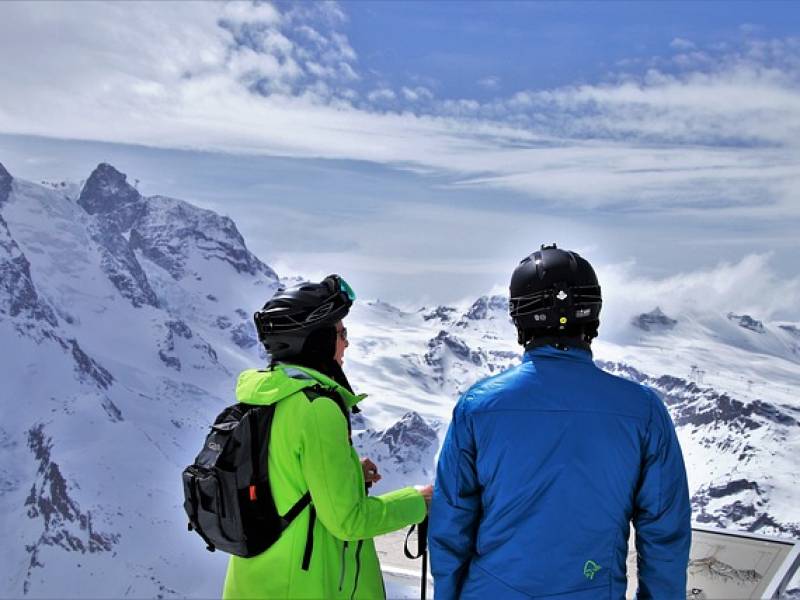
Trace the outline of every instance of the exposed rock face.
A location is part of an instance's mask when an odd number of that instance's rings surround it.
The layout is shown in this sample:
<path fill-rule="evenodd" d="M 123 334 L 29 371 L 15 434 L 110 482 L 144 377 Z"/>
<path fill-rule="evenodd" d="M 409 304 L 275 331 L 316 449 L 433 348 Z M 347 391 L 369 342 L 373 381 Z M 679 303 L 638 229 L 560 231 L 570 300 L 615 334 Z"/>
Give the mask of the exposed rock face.
<path fill-rule="evenodd" d="M 102 163 L 93 171 L 83 188 L 77 202 L 87 213 L 96 217 L 90 228 L 90 236 L 101 248 L 103 270 L 116 288 L 136 307 L 148 305 L 154 307 L 158 306 L 158 300 L 128 241 L 123 234 L 147 211 L 147 207 L 138 191 L 128 184 L 126 176 L 110 165 Z"/>
<path fill-rule="evenodd" d="M 645 331 L 663 331 L 673 329 L 677 323 L 677 320 L 671 318 L 664 314 L 660 308 L 656 307 L 654 310 L 647 313 L 643 313 L 639 315 L 632 320 L 633 325 Z"/>
<path fill-rule="evenodd" d="M 361 430 L 366 429 L 367 425 L 364 417 L 362 412 L 356 413 L 351 413 L 351 426 L 353 430 Z"/>
<path fill-rule="evenodd" d="M 114 219 L 98 219 L 90 228 L 92 238 L 101 248 L 102 255 L 101 266 L 109 279 L 119 291 L 123 297 L 127 298 L 135 307 L 148 306 L 158 307 L 158 299 L 146 275 L 128 242 L 120 232 Z"/>
<path fill-rule="evenodd" d="M 201 275 L 189 267 L 193 258 L 221 260 L 232 266 L 237 273 L 258 274 L 277 282 L 276 274 L 249 252 L 241 235 L 233 222 L 228 218 L 175 199 L 160 197 L 144 198 L 127 181 L 127 176 L 108 164 L 100 164 L 87 180 L 77 203 L 96 218 L 90 230 L 92 237 L 102 248 L 102 268 L 114 285 L 135 307 L 148 306 L 159 307 L 159 301 L 145 270 L 137 258 L 136 251 L 178 280 L 190 275 L 199 280 Z"/>
<path fill-rule="evenodd" d="M 217 353 L 211 345 L 199 335 L 195 335 L 189 326 L 183 321 L 179 319 L 165 321 L 166 336 L 159 345 L 158 354 L 161 361 L 168 367 L 177 371 L 181 371 L 185 365 L 180 358 L 182 356 L 186 359 L 190 358 L 190 354 L 186 349 L 191 349 L 191 354 L 199 361 L 189 364 L 195 368 L 203 368 L 208 365 L 219 366 Z"/>
<path fill-rule="evenodd" d="M 385 431 L 380 438 L 382 442 L 386 444 L 390 452 L 396 454 L 412 450 L 423 451 L 427 449 L 438 441 L 436 431 L 417 413 L 412 411 L 406 414 L 396 423 Z"/>
<path fill-rule="evenodd" d="M 58 465 L 52 457 L 53 442 L 45 435 L 44 426 L 40 424 L 28 431 L 28 446 L 38 463 L 37 479 L 32 486 L 25 503 L 28 519 L 40 520 L 41 534 L 35 543 L 25 546 L 30 558 L 23 592 L 28 593 L 30 579 L 33 569 L 46 566 L 39 560 L 40 550 L 45 546 L 57 546 L 66 552 L 95 553 L 110 552 L 119 539 L 119 534 L 99 532 L 93 525 L 91 512 L 82 510 L 78 503 L 71 497 L 69 486 Z"/>
<path fill-rule="evenodd" d="M 55 328 L 58 322 L 55 313 L 39 296 L 31 277 L 30 264 L 16 242 L 11 236 L 5 220 L 0 214 L 0 319 L 4 314 L 8 317 L 27 317 L 36 321 L 43 322 Z"/>
<path fill-rule="evenodd" d="M 231 331 L 231 338 L 234 343 L 241 348 L 248 349 L 252 348 L 258 344 L 259 342 L 257 338 L 255 327 L 251 322 L 242 322 L 235 326 Z"/>
<path fill-rule="evenodd" d="M 101 389 L 107 389 L 112 383 L 114 379 L 111 373 L 90 357 L 82 350 L 76 339 L 68 339 L 66 348 L 68 347 L 75 362 L 76 368 L 81 378 L 85 377 L 93 380 Z"/>
<path fill-rule="evenodd" d="M 433 459 L 438 447 L 438 436 L 436 430 L 416 412 L 411 411 L 407 413 L 391 427 L 381 431 L 367 429 L 355 436 L 354 444 L 362 455 L 372 458 L 379 466 L 392 462 L 392 471 L 397 474 L 405 474 L 421 470 L 428 473 L 433 473 Z"/>
<path fill-rule="evenodd" d="M 6 201 L 7 201 L 11 191 L 12 183 L 12 177 L 2 164 L 0 162 L 0 210 Z"/>
<path fill-rule="evenodd" d="M 475 365 L 481 365 L 484 358 L 480 352 L 471 349 L 461 338 L 442 330 L 436 337 L 429 341 L 429 351 L 425 356 L 425 360 L 428 365 L 437 366 L 441 364 L 442 357 L 442 353 L 445 349 L 450 351 L 456 358 L 467 361 Z"/>
<path fill-rule="evenodd" d="M 120 230 L 124 231 L 130 228 L 136 214 L 144 210 L 142 197 L 136 189 L 127 182 L 127 176 L 106 163 L 100 163 L 86 182 L 77 203 L 90 214 L 113 215 Z"/>
<path fill-rule="evenodd" d="M 435 309 L 423 314 L 423 320 L 428 321 L 434 319 L 444 322 L 450 322 L 456 310 L 454 307 L 444 306 L 437 306 Z"/>
<path fill-rule="evenodd" d="M 800 338 L 800 328 L 792 325 L 779 325 L 779 328 L 789 333 L 795 337 Z"/>
<path fill-rule="evenodd" d="M 726 315 L 728 319 L 736 323 L 743 328 L 758 333 L 764 333 L 765 330 L 762 322 L 753 318 L 749 315 L 737 315 L 731 312 Z"/>
<path fill-rule="evenodd" d="M 473 304 L 464 316 L 466 319 L 475 320 L 485 319 L 494 312 L 508 313 L 508 299 L 504 296 L 494 295 L 492 296 L 482 296 L 477 300 Z"/>
<path fill-rule="evenodd" d="M 131 246 L 166 271 L 177 280 L 194 273 L 188 271 L 193 253 L 198 253 L 200 258 L 224 261 L 233 267 L 237 273 L 258 274 L 277 281 L 277 276 L 274 271 L 260 261 L 248 250 L 240 233 L 231 219 L 175 199 L 156 196 L 149 199 L 149 210 L 143 213 L 139 219 L 133 222 L 130 237 Z"/>

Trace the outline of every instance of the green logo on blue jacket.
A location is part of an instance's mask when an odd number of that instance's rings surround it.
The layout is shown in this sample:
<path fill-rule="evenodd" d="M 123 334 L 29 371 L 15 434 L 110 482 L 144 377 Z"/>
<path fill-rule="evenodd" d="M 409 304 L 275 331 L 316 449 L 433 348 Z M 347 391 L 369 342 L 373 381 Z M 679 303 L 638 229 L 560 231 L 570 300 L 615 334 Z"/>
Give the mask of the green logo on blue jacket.
<path fill-rule="evenodd" d="M 592 560 L 587 560 L 583 568 L 583 573 L 585 577 L 591 580 L 593 579 L 596 573 L 600 571 L 602 567 Z"/>

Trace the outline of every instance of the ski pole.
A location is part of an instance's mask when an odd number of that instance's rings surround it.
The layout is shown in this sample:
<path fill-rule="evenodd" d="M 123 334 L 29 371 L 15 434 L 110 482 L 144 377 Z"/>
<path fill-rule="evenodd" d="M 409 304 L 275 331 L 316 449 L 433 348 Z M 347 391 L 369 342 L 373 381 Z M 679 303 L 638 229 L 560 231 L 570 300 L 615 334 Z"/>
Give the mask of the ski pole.
<path fill-rule="evenodd" d="M 427 586 L 427 571 L 428 563 L 427 540 L 428 520 L 427 516 L 420 525 L 418 532 L 418 545 L 419 551 L 422 556 L 421 598 L 421 600 L 426 600 Z"/>
<path fill-rule="evenodd" d="M 413 560 L 422 558 L 421 591 L 421 600 L 426 600 L 427 590 L 427 542 L 428 520 L 427 515 L 424 520 L 418 524 L 413 524 L 410 528 L 407 534 L 404 546 L 404 553 L 406 557 Z M 418 535 L 418 541 L 417 554 L 413 555 L 408 548 L 408 540 L 416 528 Z"/>

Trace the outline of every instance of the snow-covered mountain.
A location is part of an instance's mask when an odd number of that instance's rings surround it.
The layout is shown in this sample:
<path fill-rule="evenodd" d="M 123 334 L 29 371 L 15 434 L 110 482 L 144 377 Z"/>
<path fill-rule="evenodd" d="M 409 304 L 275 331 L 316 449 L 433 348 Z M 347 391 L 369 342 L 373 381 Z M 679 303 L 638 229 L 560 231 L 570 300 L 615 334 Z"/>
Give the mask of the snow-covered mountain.
<path fill-rule="evenodd" d="M 236 372 L 265 361 L 251 323 L 251 314 L 279 285 L 278 275 L 250 252 L 232 220 L 173 198 L 142 196 L 116 168 L 101 163 L 83 184 L 36 184 L 13 178 L 0 164 L 0 405 L 6 418 L 0 426 L 0 506 L 4 537 L 4 560 L 0 575 L 0 596 L 61 597 L 213 597 L 219 593 L 226 557 L 207 553 L 197 538 L 186 533 L 179 471 L 192 460 L 214 415 L 231 401 Z M 629 328 L 615 340 L 598 339 L 594 355 L 600 367 L 655 387 L 671 410 L 687 460 L 696 521 L 752 531 L 800 537 L 798 496 L 800 443 L 800 324 L 770 322 L 757 315 L 703 313 L 667 314 L 655 306 L 651 312 L 630 316 Z M 385 477 L 372 492 L 433 480 L 435 457 L 456 397 L 476 381 L 518 363 L 520 351 L 504 297 L 494 295 L 461 305 L 426 307 L 407 312 L 382 301 L 357 302 L 347 322 L 351 343 L 345 368 L 356 390 L 370 394 L 354 424 L 354 444 L 378 464 Z"/>
<path fill-rule="evenodd" d="M 231 402 L 235 373 L 261 360 L 250 319 L 254 306 L 273 293 L 278 281 L 276 274 L 249 252 L 233 221 L 176 199 L 141 196 L 114 167 L 100 164 L 81 188 L 39 185 L 13 178 L 0 166 L 0 321 L 2 396 L 0 491 L 4 538 L 4 563 L 0 595 L 11 597 L 213 595 L 219 587 L 224 560 L 188 543 L 176 478 L 195 453 L 212 415 Z M 214 563 L 211 570 L 191 566 Z"/>

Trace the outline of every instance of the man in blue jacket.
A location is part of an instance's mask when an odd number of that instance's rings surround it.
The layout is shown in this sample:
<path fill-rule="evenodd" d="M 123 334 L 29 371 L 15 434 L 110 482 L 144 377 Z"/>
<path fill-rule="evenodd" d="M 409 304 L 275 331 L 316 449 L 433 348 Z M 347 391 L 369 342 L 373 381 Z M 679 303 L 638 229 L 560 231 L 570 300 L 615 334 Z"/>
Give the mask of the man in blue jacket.
<path fill-rule="evenodd" d="M 691 536 L 691 513 L 684 462 L 671 419 L 663 403 L 651 389 L 604 372 L 594 365 L 590 346 L 599 326 L 601 292 L 593 268 L 582 256 L 547 245 L 523 260 L 513 273 L 510 289 L 510 312 L 525 351 L 521 364 L 471 387 L 458 402 L 440 455 L 430 518 L 429 541 L 436 598 L 589 600 L 625 598 L 629 524 L 635 528 L 638 557 L 638 599 L 678 600 L 686 598 L 686 574 Z"/>

